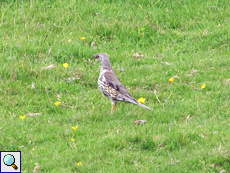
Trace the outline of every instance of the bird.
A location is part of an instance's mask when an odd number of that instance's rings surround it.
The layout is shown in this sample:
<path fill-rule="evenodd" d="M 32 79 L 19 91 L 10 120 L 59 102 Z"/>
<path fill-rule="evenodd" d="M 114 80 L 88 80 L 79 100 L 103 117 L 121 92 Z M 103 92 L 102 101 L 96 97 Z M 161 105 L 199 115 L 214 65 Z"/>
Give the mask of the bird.
<path fill-rule="evenodd" d="M 113 70 L 108 56 L 106 53 L 97 53 L 99 54 L 95 54 L 94 57 L 99 60 L 101 64 L 101 68 L 100 73 L 98 80 L 98 84 L 99 88 L 104 95 L 110 100 L 112 105 L 111 109 L 111 113 L 115 112 L 116 110 L 116 106 L 118 101 L 127 102 L 135 104 L 147 109 L 152 110 L 152 109 L 140 103 L 129 93 L 125 87 L 119 80 Z"/>

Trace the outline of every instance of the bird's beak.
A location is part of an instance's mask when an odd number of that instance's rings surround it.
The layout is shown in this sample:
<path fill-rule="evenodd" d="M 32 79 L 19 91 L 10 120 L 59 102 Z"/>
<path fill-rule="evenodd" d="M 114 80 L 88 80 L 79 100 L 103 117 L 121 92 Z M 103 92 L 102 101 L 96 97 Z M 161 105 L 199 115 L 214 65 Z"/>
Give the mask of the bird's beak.
<path fill-rule="evenodd" d="M 98 55 L 96 54 L 95 53 L 94 58 L 98 59 Z"/>

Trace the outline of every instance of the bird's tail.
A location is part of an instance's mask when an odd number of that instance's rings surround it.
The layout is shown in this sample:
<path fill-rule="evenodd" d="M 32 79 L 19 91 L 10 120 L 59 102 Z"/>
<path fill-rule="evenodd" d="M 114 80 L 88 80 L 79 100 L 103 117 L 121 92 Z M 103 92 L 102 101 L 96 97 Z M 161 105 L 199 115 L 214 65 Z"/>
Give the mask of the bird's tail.
<path fill-rule="evenodd" d="M 138 105 L 142 107 L 150 110 L 152 111 L 154 110 L 144 105 L 139 102 L 134 98 L 131 96 L 133 98 L 127 97 L 125 101 L 131 103 Z M 122 101 L 124 101 L 123 99 Z"/>
<path fill-rule="evenodd" d="M 154 110 L 138 102 L 136 104 L 142 107 L 150 110 L 152 111 Z"/>

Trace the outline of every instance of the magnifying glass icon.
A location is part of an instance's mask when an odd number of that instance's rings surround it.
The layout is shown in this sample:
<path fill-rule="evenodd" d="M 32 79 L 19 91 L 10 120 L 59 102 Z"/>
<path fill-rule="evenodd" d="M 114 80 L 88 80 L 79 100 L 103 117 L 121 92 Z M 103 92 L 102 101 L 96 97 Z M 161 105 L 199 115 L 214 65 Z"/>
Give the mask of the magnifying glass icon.
<path fill-rule="evenodd" d="M 4 164 L 8 166 L 12 166 L 16 171 L 18 168 L 15 164 L 15 159 L 13 155 L 9 154 L 8 154 L 4 156 L 3 160 Z"/>

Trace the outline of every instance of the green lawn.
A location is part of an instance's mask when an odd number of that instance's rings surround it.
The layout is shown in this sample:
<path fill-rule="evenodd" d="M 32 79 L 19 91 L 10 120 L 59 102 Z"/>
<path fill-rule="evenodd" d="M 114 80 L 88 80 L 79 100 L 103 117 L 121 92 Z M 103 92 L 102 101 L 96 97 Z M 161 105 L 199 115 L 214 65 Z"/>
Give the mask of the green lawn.
<path fill-rule="evenodd" d="M 119 0 L 115 1 L 109 0 L 100 1 L 96 0 L 0 0 L 0 114 L 0 151 L 22 151 L 22 172 L 33 172 L 34 168 L 42 172 L 53 172 L 57 173 L 72 172 L 178 172 L 230 172 L 230 99 L 230 62 L 230 2 L 225 0 L 153 0 Z M 108 53 L 113 68 L 119 79 L 133 96 L 137 99 L 141 97 L 146 99 L 145 105 L 153 109 L 153 112 L 133 104 L 118 102 L 116 113 L 110 114 L 111 102 L 98 90 L 97 81 L 100 70 L 100 64 L 92 55 L 101 52 Z M 138 120 L 147 120 L 146 124 L 137 125 L 132 122 Z M 43 113 L 39 115 L 29 116 L 29 113 Z M 62 67 L 64 62 L 70 65 L 66 68 Z M 57 106 L 53 103 L 61 101 L 61 105 Z M 201 89 L 201 84 L 206 84 L 205 88 Z M 71 127 L 78 125 L 77 131 Z M 174 82 L 168 82 L 173 76 Z M 47 69 L 50 64 L 54 67 Z"/>

